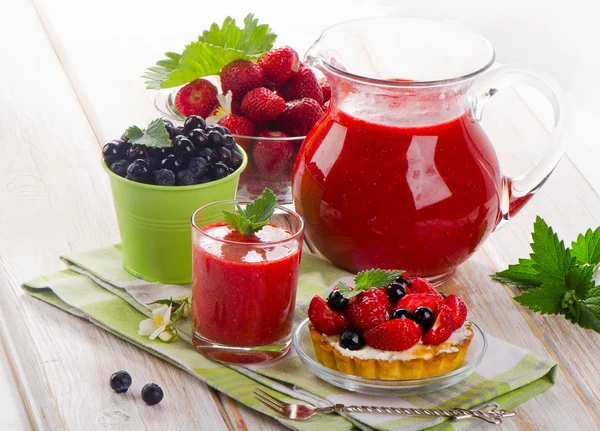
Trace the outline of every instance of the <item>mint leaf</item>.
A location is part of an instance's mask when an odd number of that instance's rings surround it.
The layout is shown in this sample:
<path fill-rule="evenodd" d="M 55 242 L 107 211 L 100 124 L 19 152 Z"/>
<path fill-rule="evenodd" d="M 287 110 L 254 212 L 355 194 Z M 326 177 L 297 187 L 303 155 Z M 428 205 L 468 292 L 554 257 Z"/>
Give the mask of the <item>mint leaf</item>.
<path fill-rule="evenodd" d="M 542 284 L 536 275 L 538 275 L 537 271 L 533 268 L 533 261 L 530 259 L 520 259 L 518 264 L 509 265 L 508 269 L 498 272 L 490 277 L 496 280 L 505 283 L 519 286 L 525 288 L 538 287 Z"/>
<path fill-rule="evenodd" d="M 584 300 L 576 304 L 579 311 L 578 324 L 583 327 L 595 330 L 596 332 L 600 332 L 600 287 L 595 287 L 588 292 L 588 297 Z"/>
<path fill-rule="evenodd" d="M 338 290 L 343 297 L 348 299 L 356 295 L 354 294 L 353 293 L 352 288 L 343 282 L 339 282 L 337 285 Z M 359 292 L 355 293 L 358 294 L 358 293 Z"/>
<path fill-rule="evenodd" d="M 362 291 L 374 288 L 386 286 L 393 282 L 397 278 L 401 275 L 403 271 L 396 270 L 394 271 L 389 271 L 378 269 L 372 269 L 359 272 L 354 279 L 355 287 L 353 290 L 348 286 L 341 282 L 338 285 L 338 289 L 343 297 L 348 299 L 357 295 Z"/>
<path fill-rule="evenodd" d="M 594 267 L 590 266 L 578 266 L 569 271 L 569 272 L 565 278 L 565 286 L 567 290 L 572 290 L 577 298 L 583 299 L 587 297 L 590 290 L 594 285 L 593 279 Z"/>
<path fill-rule="evenodd" d="M 566 290 L 560 283 L 554 284 L 545 284 L 540 287 L 529 290 L 513 299 L 522 305 L 526 306 L 532 310 L 545 314 L 557 314 L 561 313 L 563 309 L 562 304 L 563 297 L 565 296 Z"/>
<path fill-rule="evenodd" d="M 584 235 L 580 234 L 577 238 L 578 239 L 571 244 L 571 254 L 577 259 L 577 263 L 597 266 L 600 262 L 600 227 L 593 231 L 589 228 Z"/>
<path fill-rule="evenodd" d="M 143 130 L 136 126 L 132 126 L 127 129 L 126 134 L 131 144 L 143 145 L 152 148 L 157 148 L 170 147 L 172 143 L 164 123 L 161 118 L 154 120 L 148 125 L 147 130 Z"/>
<path fill-rule="evenodd" d="M 232 61 L 239 59 L 256 60 L 264 53 L 271 49 L 277 37 L 266 24 L 259 25 L 253 14 L 248 14 L 244 19 L 244 29 L 237 27 L 235 19 L 227 16 L 221 26 L 215 23 L 195 41 L 187 45 L 182 54 L 169 52 L 164 55 L 168 58 L 157 61 L 156 66 L 148 68 L 143 76 L 146 80 L 146 88 L 151 89 L 157 89 L 174 87 L 182 85 L 204 76 L 219 74 L 223 67 Z"/>
<path fill-rule="evenodd" d="M 533 263 L 532 268 L 538 272 L 538 280 L 544 283 L 564 282 L 565 277 L 568 273 L 575 265 L 576 259 L 570 255 L 570 251 L 566 248 L 564 244 L 542 218 L 538 216 L 534 224 L 534 230 L 532 234 L 533 242 L 531 246 L 533 252 L 530 256 Z"/>
<path fill-rule="evenodd" d="M 245 211 L 241 206 L 237 205 L 237 213 L 223 210 L 224 221 L 233 228 L 244 235 L 251 235 L 258 231 L 268 224 L 275 210 L 277 204 L 277 200 L 275 194 L 270 189 L 266 188 L 261 196 L 246 206 Z"/>

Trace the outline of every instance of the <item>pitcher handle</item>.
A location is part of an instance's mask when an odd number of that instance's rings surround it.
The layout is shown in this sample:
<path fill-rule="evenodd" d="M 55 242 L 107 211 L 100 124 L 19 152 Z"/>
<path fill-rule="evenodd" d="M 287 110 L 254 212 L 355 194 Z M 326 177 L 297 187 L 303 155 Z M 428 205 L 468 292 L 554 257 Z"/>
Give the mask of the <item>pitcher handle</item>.
<path fill-rule="evenodd" d="M 487 73 L 474 84 L 470 97 L 470 103 L 474 119 L 480 122 L 486 102 L 500 90 L 509 87 L 521 84 L 535 88 L 549 101 L 554 113 L 553 129 L 548 137 L 549 147 L 538 162 L 528 171 L 513 178 L 503 176 L 503 186 L 500 210 L 501 214 L 496 229 L 502 226 L 523 207 L 548 178 L 559 162 L 564 152 L 568 139 L 570 116 L 569 108 L 565 93 L 553 79 L 517 66 L 508 65 L 499 67 Z"/>

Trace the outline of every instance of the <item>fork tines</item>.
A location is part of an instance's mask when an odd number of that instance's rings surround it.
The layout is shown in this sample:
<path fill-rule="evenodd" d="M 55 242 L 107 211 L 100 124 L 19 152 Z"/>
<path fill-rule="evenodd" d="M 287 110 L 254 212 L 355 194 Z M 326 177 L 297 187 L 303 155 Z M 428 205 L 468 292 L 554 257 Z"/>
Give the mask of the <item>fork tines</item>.
<path fill-rule="evenodd" d="M 284 413 L 285 404 L 281 401 L 258 388 L 257 387 L 254 391 L 255 398 L 262 403 L 267 406 L 279 413 L 282 414 Z"/>

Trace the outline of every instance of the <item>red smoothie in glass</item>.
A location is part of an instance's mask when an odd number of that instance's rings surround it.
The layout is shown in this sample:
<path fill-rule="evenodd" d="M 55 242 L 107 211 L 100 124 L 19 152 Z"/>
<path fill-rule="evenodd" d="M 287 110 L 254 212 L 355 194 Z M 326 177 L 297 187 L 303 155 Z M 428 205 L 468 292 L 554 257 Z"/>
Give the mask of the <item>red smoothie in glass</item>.
<path fill-rule="evenodd" d="M 331 107 L 328 113 L 306 138 L 296 163 L 293 180 L 293 194 L 297 212 L 304 218 L 306 231 L 318 250 L 338 266 L 352 272 L 376 267 L 407 270 L 413 276 L 433 276 L 449 272 L 468 258 L 496 226 L 499 215 L 501 180 L 497 158 L 490 142 L 479 125 L 465 115 L 440 124 L 421 126 L 382 124 L 361 120 Z"/>
<path fill-rule="evenodd" d="M 290 334 L 293 320 L 301 249 L 297 244 L 284 241 L 293 236 L 291 232 L 275 225 L 269 224 L 253 235 L 243 235 L 222 221 L 200 228 L 205 235 L 199 235 L 193 248 L 192 311 L 194 329 L 201 336 L 213 342 L 230 346 L 247 347 L 268 345 L 283 339 Z M 278 244 L 267 244 L 282 241 Z"/>

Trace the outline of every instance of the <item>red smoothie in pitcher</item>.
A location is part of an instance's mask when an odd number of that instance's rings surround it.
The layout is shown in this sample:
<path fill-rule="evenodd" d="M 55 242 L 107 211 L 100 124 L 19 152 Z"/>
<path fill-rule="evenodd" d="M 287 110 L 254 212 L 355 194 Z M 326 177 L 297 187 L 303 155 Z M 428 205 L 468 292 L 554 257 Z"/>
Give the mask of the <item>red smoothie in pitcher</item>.
<path fill-rule="evenodd" d="M 270 224 L 252 235 L 243 235 L 222 221 L 200 228 L 201 233 L 193 245 L 192 311 L 194 329 L 201 336 L 213 342 L 230 346 L 247 347 L 268 345 L 284 338 L 290 333 L 293 321 L 301 248 L 296 241 L 285 242 L 294 235 L 286 229 Z"/>
<path fill-rule="evenodd" d="M 293 191 L 297 212 L 303 217 L 308 235 L 325 257 L 346 270 L 354 272 L 370 268 L 405 269 L 413 276 L 434 276 L 447 273 L 468 258 L 496 226 L 499 214 L 501 179 L 497 158 L 489 140 L 479 125 L 465 115 L 440 124 L 421 126 L 386 124 L 365 121 L 333 108 L 306 138 L 295 165 Z"/>

